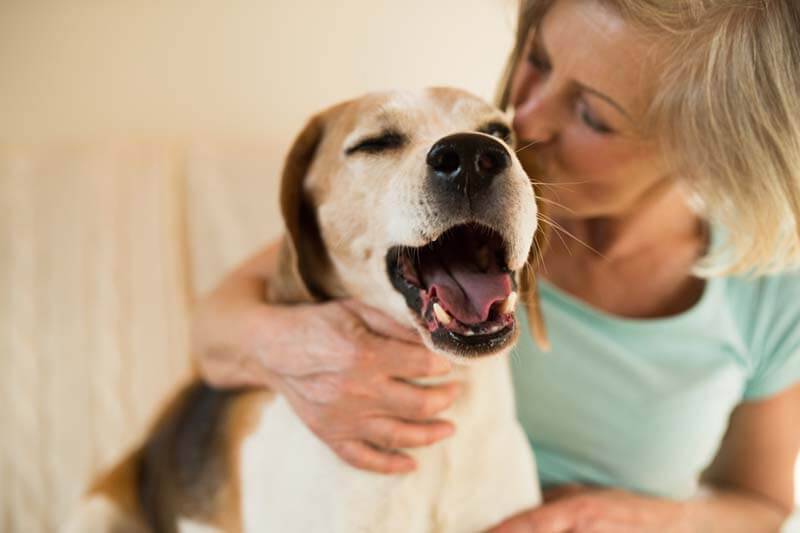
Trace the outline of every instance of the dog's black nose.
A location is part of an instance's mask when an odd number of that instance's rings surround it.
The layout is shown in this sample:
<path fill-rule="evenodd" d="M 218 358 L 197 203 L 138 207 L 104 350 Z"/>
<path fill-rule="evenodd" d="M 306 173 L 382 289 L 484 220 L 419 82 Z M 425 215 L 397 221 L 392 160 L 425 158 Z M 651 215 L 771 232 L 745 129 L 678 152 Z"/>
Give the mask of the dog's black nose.
<path fill-rule="evenodd" d="M 486 135 L 474 133 L 458 133 L 443 138 L 436 142 L 429 152 L 426 159 L 429 177 L 453 192 L 458 191 L 471 197 L 486 191 L 494 178 L 510 167 L 510 157 L 505 147 L 498 141 Z"/>

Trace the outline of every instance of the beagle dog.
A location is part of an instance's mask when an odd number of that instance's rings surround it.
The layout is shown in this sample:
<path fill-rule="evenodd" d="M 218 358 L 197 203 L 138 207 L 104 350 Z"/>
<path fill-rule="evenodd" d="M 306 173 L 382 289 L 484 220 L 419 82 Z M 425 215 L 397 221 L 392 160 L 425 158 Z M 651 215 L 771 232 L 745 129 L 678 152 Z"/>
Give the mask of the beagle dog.
<path fill-rule="evenodd" d="M 268 301 L 292 304 L 353 296 L 417 330 L 428 348 L 457 364 L 448 379 L 462 382 L 462 394 L 443 416 L 456 423 L 456 435 L 425 448 L 407 450 L 419 466 L 413 473 L 389 476 L 362 471 L 345 464 L 302 423 L 282 396 L 261 390 L 216 390 L 198 381 L 181 391 L 163 413 L 142 445 L 92 486 L 67 532 L 220 532 L 243 533 L 332 532 L 475 533 L 541 501 L 533 455 L 515 414 L 507 356 L 521 328 L 530 326 L 541 347 L 546 341 L 531 267 L 542 244 L 535 190 L 516 156 L 507 116 L 475 96 L 455 89 L 435 88 L 422 91 L 372 94 L 336 105 L 314 116 L 298 136 L 287 157 L 281 183 L 281 207 L 287 231 L 279 257 L 278 274 L 265 290 Z M 518 301 L 526 306 L 530 324 L 519 324 L 515 311 Z"/>

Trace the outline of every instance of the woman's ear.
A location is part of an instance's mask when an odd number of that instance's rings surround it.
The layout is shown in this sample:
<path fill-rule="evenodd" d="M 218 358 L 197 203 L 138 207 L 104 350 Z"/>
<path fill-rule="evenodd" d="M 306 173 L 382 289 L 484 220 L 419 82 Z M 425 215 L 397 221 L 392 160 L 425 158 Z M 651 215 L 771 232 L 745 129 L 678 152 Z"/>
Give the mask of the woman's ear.
<path fill-rule="evenodd" d="M 267 288 L 267 297 L 269 301 L 285 303 L 307 302 L 321 299 L 323 295 L 314 280 L 319 279 L 329 267 L 330 263 L 320 232 L 315 209 L 305 193 L 305 180 L 316 155 L 325 131 L 325 115 L 321 113 L 311 118 L 296 138 L 287 156 L 282 174 L 280 194 L 280 204 L 286 232 L 279 252 L 276 273 Z"/>

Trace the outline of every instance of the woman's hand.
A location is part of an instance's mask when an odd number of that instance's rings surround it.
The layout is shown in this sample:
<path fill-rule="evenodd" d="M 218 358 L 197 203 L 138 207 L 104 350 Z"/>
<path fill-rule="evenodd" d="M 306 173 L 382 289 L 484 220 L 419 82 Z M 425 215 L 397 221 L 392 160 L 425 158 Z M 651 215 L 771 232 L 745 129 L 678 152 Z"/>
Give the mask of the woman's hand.
<path fill-rule="evenodd" d="M 459 390 L 456 383 L 433 386 L 414 385 L 404 380 L 442 375 L 450 371 L 450 363 L 428 351 L 413 333 L 405 331 L 383 314 L 355 300 L 348 300 L 307 307 L 299 331 L 304 349 L 290 364 L 276 370 L 272 385 L 283 394 L 306 425 L 344 460 L 356 467 L 383 473 L 400 473 L 412 470 L 415 466 L 411 457 L 392 450 L 429 445 L 452 434 L 455 428 L 449 422 L 432 419 L 435 415 L 450 406 Z"/>
<path fill-rule="evenodd" d="M 689 532 L 686 508 L 682 502 L 640 496 L 618 490 L 593 488 L 575 485 L 571 485 L 547 491 L 544 495 L 544 505 L 518 514 L 492 529 L 490 533 L 679 533 Z"/>
<path fill-rule="evenodd" d="M 200 302 L 192 323 L 192 347 L 201 373 L 207 382 L 218 387 L 266 386 L 284 395 L 303 422 L 342 459 L 356 467 L 383 473 L 404 473 L 415 468 L 414 460 L 395 449 L 429 445 L 452 434 L 454 429 L 451 423 L 433 418 L 452 404 L 458 392 L 457 383 L 425 386 L 408 383 L 409 379 L 446 375 L 451 369 L 450 363 L 426 349 L 415 332 L 403 327 L 378 311 L 354 300 L 291 306 L 271 305 L 263 301 L 265 281 L 272 275 L 277 245 L 273 245 L 248 261 L 224 280 L 218 288 Z"/>

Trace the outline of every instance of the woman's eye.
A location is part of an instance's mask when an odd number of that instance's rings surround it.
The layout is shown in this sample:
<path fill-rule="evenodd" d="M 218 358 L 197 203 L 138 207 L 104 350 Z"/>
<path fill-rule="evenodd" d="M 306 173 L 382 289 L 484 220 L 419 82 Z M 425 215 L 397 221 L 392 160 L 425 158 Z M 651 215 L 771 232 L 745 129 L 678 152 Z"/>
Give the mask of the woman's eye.
<path fill-rule="evenodd" d="M 534 49 L 528 56 L 528 61 L 530 65 L 534 67 L 537 71 L 542 72 L 548 72 L 550 69 L 550 65 L 548 61 L 543 57 Z"/>
<path fill-rule="evenodd" d="M 358 152 L 362 152 L 372 154 L 376 154 L 385 151 L 400 148 L 405 144 L 406 138 L 401 134 L 393 132 L 389 132 L 373 137 L 369 137 L 358 142 L 353 146 L 347 149 L 345 153 L 348 155 Z"/>
<path fill-rule="evenodd" d="M 613 130 L 600 120 L 593 115 L 588 107 L 584 102 L 579 105 L 579 115 L 581 120 L 591 129 L 600 134 L 608 134 L 613 133 Z"/>

